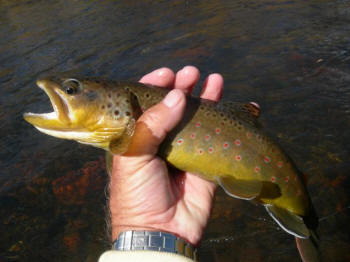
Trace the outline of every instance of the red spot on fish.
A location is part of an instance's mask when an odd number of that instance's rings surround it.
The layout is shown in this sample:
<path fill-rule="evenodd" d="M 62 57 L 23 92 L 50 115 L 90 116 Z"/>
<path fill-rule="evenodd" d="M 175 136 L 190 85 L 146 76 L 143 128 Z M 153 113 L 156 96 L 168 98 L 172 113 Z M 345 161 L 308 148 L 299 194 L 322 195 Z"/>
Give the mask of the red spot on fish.
<path fill-rule="evenodd" d="M 220 134 L 221 133 L 221 129 L 220 128 L 216 128 L 215 131 L 216 134 Z"/>
<path fill-rule="evenodd" d="M 258 167 L 255 167 L 254 171 L 257 173 L 259 173 L 261 169 L 259 168 L 261 167 L 256 166 Z"/>
<path fill-rule="evenodd" d="M 229 143 L 227 142 L 226 142 L 223 144 L 223 148 L 226 149 L 229 147 Z"/>
<path fill-rule="evenodd" d="M 260 142 L 262 139 L 261 135 L 257 135 L 257 138 Z"/>
<path fill-rule="evenodd" d="M 225 123 L 223 122 L 220 123 L 222 124 L 220 125 L 225 126 Z"/>
<path fill-rule="evenodd" d="M 284 178 L 284 180 L 287 184 L 289 181 L 289 176 L 288 176 Z"/>
<path fill-rule="evenodd" d="M 277 161 L 277 166 L 278 168 L 282 168 L 283 164 L 282 160 L 281 162 L 280 160 L 278 163 Z"/>
<path fill-rule="evenodd" d="M 276 181 L 276 177 L 272 176 L 270 180 L 271 180 L 271 182 L 275 183 Z"/>
<path fill-rule="evenodd" d="M 234 142 L 236 146 L 241 146 L 241 141 L 238 139 L 237 138 Z"/>
<path fill-rule="evenodd" d="M 180 138 L 182 139 L 178 139 L 177 142 L 178 145 L 182 145 L 184 141 L 184 139 Z"/>
<path fill-rule="evenodd" d="M 196 138 L 196 134 L 195 133 L 191 133 L 190 136 L 191 139 L 195 139 Z"/>
<path fill-rule="evenodd" d="M 242 157 L 240 155 L 236 155 L 235 157 L 236 161 L 241 161 Z"/>
<path fill-rule="evenodd" d="M 250 134 L 252 133 L 247 132 L 249 133 L 246 133 L 247 138 L 250 139 L 252 135 Z"/>
<path fill-rule="evenodd" d="M 198 154 L 201 155 L 203 154 L 204 150 L 200 148 L 199 150 L 198 148 Z"/>
<path fill-rule="evenodd" d="M 214 148 L 213 147 L 209 147 L 208 150 L 209 153 L 213 153 L 214 152 Z"/>
<path fill-rule="evenodd" d="M 206 141 L 208 141 L 212 138 L 211 137 L 210 135 L 205 135 L 205 137 L 204 137 Z"/>
<path fill-rule="evenodd" d="M 201 123 L 200 122 L 196 122 L 195 125 L 197 127 L 201 127 Z"/>
<path fill-rule="evenodd" d="M 271 158 L 267 156 L 264 157 L 264 162 L 267 164 L 271 162 Z"/>

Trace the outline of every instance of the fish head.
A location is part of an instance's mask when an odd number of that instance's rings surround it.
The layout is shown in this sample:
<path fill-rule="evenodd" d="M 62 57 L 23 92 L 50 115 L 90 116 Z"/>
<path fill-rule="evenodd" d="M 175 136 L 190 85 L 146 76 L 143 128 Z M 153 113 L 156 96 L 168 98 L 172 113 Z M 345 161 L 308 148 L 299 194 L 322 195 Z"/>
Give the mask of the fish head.
<path fill-rule="evenodd" d="M 24 113 L 24 119 L 40 131 L 49 135 L 60 138 L 75 140 L 81 143 L 90 145 L 108 150 L 110 142 L 122 136 L 128 128 L 133 116 L 132 106 L 130 102 L 130 93 L 125 89 L 111 83 L 96 79 L 64 77 L 55 77 L 47 77 L 37 80 L 37 85 L 45 91 L 49 98 L 53 108 L 53 112 L 40 114 L 32 113 Z"/>

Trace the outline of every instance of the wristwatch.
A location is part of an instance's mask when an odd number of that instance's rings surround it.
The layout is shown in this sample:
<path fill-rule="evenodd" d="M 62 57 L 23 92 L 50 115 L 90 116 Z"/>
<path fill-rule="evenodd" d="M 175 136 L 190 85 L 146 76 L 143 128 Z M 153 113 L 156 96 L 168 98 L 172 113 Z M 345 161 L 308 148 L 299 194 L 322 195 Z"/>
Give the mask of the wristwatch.
<path fill-rule="evenodd" d="M 197 249 L 193 246 L 187 242 L 180 238 L 172 234 L 164 232 L 152 231 L 136 231 L 132 230 L 120 233 L 117 239 L 113 242 L 112 247 L 113 250 L 125 251 L 138 250 L 149 250 L 166 252 L 180 254 L 185 256 L 197 262 Z"/>

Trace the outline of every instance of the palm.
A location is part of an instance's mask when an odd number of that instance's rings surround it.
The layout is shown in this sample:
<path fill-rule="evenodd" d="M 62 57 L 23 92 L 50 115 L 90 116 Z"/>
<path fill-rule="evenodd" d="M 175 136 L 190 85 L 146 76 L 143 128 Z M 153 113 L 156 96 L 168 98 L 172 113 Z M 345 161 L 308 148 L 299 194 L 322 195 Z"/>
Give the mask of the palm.
<path fill-rule="evenodd" d="M 163 160 L 151 154 L 145 154 L 137 156 L 119 156 L 114 158 L 112 180 L 111 178 L 111 200 L 112 228 L 115 227 L 113 239 L 121 230 L 138 228 L 143 229 L 151 229 L 170 232 L 174 233 L 194 244 L 198 243 L 209 218 L 215 189 L 215 185 L 200 178 L 192 174 L 188 173 L 169 174 L 168 169 Z M 183 89 L 190 91 L 191 85 L 184 85 Z M 112 194 L 112 188 L 116 190 L 117 194 Z M 216 96 L 221 91 L 219 87 Z M 197 81 L 196 77 L 192 80 Z M 211 99 L 217 99 L 212 96 Z"/>

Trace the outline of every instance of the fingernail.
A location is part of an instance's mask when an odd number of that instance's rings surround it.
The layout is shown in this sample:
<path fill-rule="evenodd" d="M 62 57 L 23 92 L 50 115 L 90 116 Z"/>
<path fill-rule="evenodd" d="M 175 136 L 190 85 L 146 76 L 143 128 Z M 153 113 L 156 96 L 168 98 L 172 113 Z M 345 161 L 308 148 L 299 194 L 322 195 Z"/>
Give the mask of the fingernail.
<path fill-rule="evenodd" d="M 157 70 L 158 71 L 157 74 L 159 76 L 163 76 L 169 73 L 170 69 L 166 67 L 164 67 Z"/>
<path fill-rule="evenodd" d="M 164 99 L 163 102 L 168 108 L 173 107 L 180 101 L 181 97 L 181 91 L 176 89 L 175 89 L 171 91 L 170 91 Z"/>
<path fill-rule="evenodd" d="M 190 66 L 186 66 L 184 67 L 180 70 L 180 71 L 184 73 L 184 74 L 188 74 L 190 71 L 191 67 Z"/>

